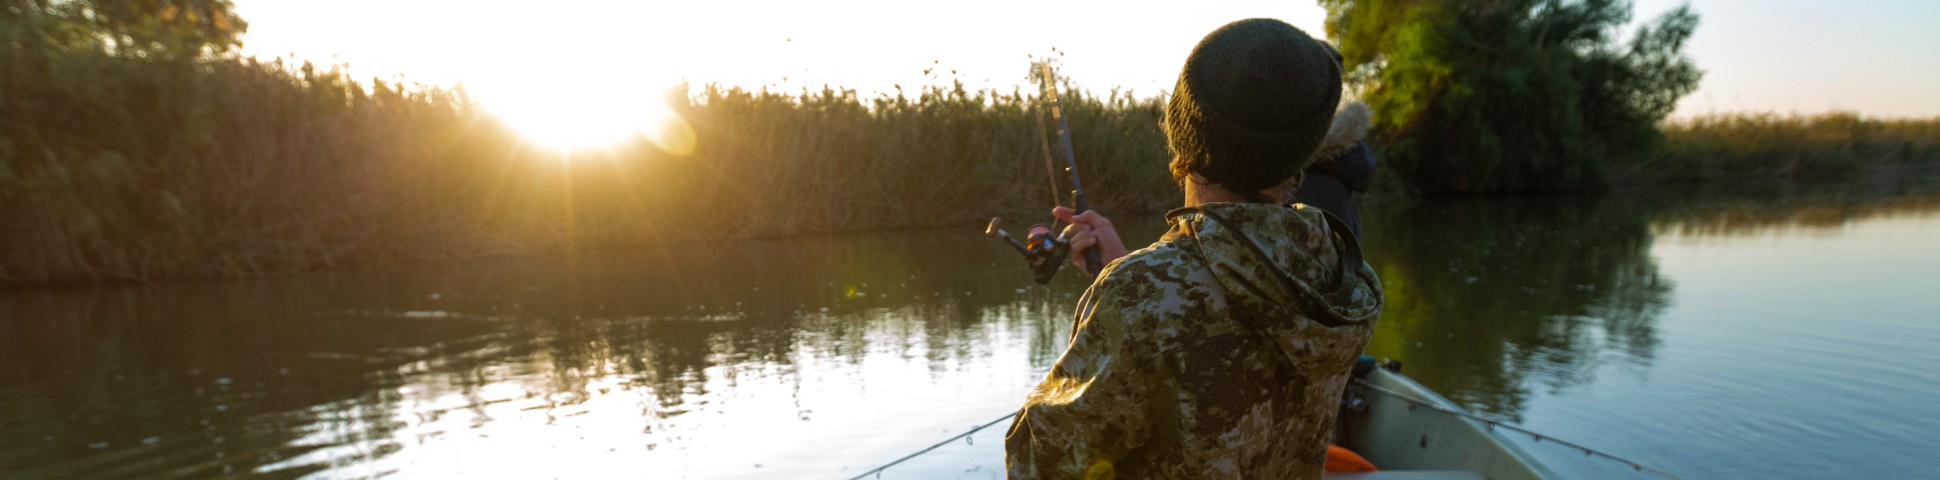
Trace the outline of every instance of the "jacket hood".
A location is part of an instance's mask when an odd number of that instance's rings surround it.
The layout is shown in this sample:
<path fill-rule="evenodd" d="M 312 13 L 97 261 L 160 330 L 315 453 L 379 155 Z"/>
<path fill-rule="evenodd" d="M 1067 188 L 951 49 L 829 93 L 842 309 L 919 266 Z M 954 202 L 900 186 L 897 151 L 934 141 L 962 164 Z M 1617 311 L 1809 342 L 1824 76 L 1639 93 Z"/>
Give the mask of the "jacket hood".
<path fill-rule="evenodd" d="M 1339 155 L 1364 140 L 1372 125 L 1372 110 L 1363 102 L 1354 100 L 1342 103 L 1337 109 L 1329 130 L 1313 157 L 1316 162 L 1323 162 Z"/>
<path fill-rule="evenodd" d="M 1174 210 L 1166 215 L 1172 227 L 1167 238 L 1189 237 L 1197 241 L 1181 243 L 1181 247 L 1200 258 L 1226 292 L 1229 306 L 1247 317 L 1276 318 L 1296 314 L 1330 327 L 1367 325 L 1378 315 L 1382 299 L 1381 288 L 1371 268 L 1362 259 L 1357 241 L 1342 222 L 1313 207 L 1244 203 L 1212 203 Z"/>
<path fill-rule="evenodd" d="M 1325 175 L 1339 181 L 1343 187 L 1352 192 L 1366 192 L 1371 188 L 1375 174 L 1376 161 L 1372 150 L 1367 147 L 1364 140 L 1371 127 L 1371 110 L 1362 102 L 1352 101 L 1341 105 L 1334 118 L 1329 131 L 1306 170 L 1310 176 Z"/>

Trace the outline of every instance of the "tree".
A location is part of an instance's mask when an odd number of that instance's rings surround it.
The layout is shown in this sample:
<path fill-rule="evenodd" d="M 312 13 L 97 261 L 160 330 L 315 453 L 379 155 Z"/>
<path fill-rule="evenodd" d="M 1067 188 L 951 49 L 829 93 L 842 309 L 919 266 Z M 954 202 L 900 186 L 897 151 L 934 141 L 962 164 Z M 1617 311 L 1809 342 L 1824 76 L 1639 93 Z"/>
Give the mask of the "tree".
<path fill-rule="evenodd" d="M 1426 193 L 1473 193 L 1580 190 L 1602 187 L 1610 166 L 1635 161 L 1663 143 L 1655 127 L 1697 83 L 1702 74 L 1681 49 L 1696 29 L 1698 18 L 1686 4 L 1642 26 L 1621 46 L 1614 33 L 1631 18 L 1631 3 L 1617 0 L 1319 0 L 1328 11 L 1327 33 L 1339 42 L 1350 84 L 1375 108 L 1376 140 L 1383 143 L 1389 165 L 1414 188 Z"/>
<path fill-rule="evenodd" d="M 248 25 L 235 12 L 230 0 L 9 0 L 9 4 L 0 8 L 0 20 L 33 26 L 37 34 L 59 48 L 98 47 L 121 56 L 170 60 L 188 60 L 231 53 L 239 46 Z"/>

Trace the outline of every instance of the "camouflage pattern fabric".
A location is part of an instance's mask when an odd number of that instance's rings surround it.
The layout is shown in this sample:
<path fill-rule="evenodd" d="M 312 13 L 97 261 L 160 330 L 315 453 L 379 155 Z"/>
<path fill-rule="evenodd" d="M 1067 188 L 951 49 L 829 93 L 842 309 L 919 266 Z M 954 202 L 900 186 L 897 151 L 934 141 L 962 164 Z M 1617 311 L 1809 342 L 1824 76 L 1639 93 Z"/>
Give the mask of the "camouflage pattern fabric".
<path fill-rule="evenodd" d="M 1010 478 L 1319 478 L 1349 369 L 1368 342 L 1383 299 L 1379 283 L 1350 236 L 1335 234 L 1338 223 L 1312 207 L 1240 203 L 1214 203 L 1169 212 L 1170 231 L 1157 242 L 1109 265 L 1080 300 L 1068 349 L 1029 395 L 1006 436 L 1006 463 Z"/>

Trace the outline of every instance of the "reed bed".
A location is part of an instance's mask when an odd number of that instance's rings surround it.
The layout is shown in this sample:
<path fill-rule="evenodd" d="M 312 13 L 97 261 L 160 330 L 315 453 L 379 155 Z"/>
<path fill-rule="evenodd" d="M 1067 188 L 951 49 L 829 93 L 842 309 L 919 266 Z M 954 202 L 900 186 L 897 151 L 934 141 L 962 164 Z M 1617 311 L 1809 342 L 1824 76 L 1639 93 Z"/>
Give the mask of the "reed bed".
<path fill-rule="evenodd" d="M 462 90 L 353 80 L 338 69 L 220 55 L 147 57 L 42 42 L 15 23 L 0 33 L 0 171 L 0 286 L 255 276 L 433 260 L 595 248 L 713 241 L 893 228 L 958 226 L 969 236 L 993 213 L 1043 221 L 1054 196 L 1033 91 L 967 90 L 959 83 L 870 98 L 837 88 L 792 92 L 686 85 L 667 92 L 693 148 L 664 149 L 642 137 L 603 150 L 560 154 L 523 141 Z M 1883 120 L 1844 113 L 1819 116 L 1720 115 L 1664 124 L 1667 146 L 1619 179 L 1631 183 L 1760 175 L 1833 176 L 1870 166 L 1940 165 L 1940 120 Z M 1095 208 L 1119 214 L 1154 212 L 1177 204 L 1160 123 L 1164 96 L 1136 97 L 1116 91 L 1094 94 L 1060 82 L 1083 175 Z"/>
<path fill-rule="evenodd" d="M 707 86 L 668 91 L 694 140 L 691 152 L 669 153 L 642 138 L 594 152 L 556 153 L 527 144 L 460 90 L 355 81 L 338 70 L 233 57 L 151 62 L 94 51 L 56 51 L 12 44 L 0 83 L 0 255 L 0 286 L 258 276 L 322 269 L 561 250 L 948 225 L 976 234 L 980 220 L 999 213 L 1046 219 L 1052 196 L 1030 94 L 934 86 L 905 95 L 865 98 L 845 89 L 788 93 Z M 1093 95 L 1066 85 L 1063 92 L 1084 174 L 1098 208 L 1150 212 L 1172 202 L 1157 99 Z"/>
<path fill-rule="evenodd" d="M 1667 141 L 1658 154 L 1626 175 L 1625 182 L 1640 183 L 1669 180 L 1699 180 L 1764 176 L 1786 177 L 1804 180 L 1835 179 L 1870 170 L 1926 169 L 1940 163 L 1940 117 L 1921 119 L 1896 119 L 1868 117 L 1852 112 L 1834 112 L 1816 115 L 1756 113 L 1715 114 L 1667 122 L 1659 126 Z"/>

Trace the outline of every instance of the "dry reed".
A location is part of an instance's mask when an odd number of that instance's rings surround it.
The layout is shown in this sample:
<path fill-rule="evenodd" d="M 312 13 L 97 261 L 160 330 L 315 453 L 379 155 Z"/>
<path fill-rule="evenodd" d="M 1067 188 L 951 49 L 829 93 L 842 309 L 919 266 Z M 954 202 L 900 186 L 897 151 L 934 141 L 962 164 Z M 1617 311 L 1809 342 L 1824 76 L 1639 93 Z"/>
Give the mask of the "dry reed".
<path fill-rule="evenodd" d="M 47 67 L 12 71 L 3 81 L 0 100 L 9 111 L 0 128 L 0 285 L 255 276 L 308 270 L 542 251 L 959 224 L 971 235 L 978 219 L 995 212 L 1043 216 L 1051 198 L 1027 94 L 968 90 L 959 85 L 924 88 L 914 96 L 863 98 L 843 89 L 791 94 L 710 86 L 669 92 L 696 139 L 692 153 L 672 155 L 643 140 L 570 156 L 531 147 L 460 91 L 352 81 L 337 70 L 242 59 L 202 59 L 184 65 L 147 63 L 86 52 L 39 52 Z M 1099 208 L 1147 212 L 1170 202 L 1158 101 L 1116 94 L 1101 98 L 1067 87 L 1066 98 L 1079 156 Z"/>

